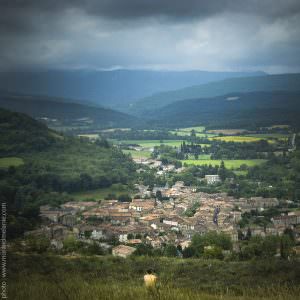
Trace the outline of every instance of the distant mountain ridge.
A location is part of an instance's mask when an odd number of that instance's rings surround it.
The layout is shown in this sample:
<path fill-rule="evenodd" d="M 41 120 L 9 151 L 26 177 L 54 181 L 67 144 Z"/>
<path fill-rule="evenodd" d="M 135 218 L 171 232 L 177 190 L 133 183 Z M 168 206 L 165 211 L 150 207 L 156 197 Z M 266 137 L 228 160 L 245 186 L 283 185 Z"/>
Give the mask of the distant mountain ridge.
<path fill-rule="evenodd" d="M 127 106 L 136 100 L 153 94 L 159 92 L 179 89 L 193 85 L 197 85 L 233 77 L 254 76 L 264 75 L 266 73 L 260 72 L 219 72 L 197 71 L 161 71 L 139 70 L 127 70 L 104 71 L 94 71 L 80 70 L 68 71 L 12 72 L 0 72 L 0 89 L 3 89 L 22 94 L 41 95 L 46 95 L 50 97 L 55 97 L 68 98 L 85 103 L 85 100 L 109 107 L 118 109 L 120 105 Z"/>
<path fill-rule="evenodd" d="M 177 101 L 189 99 L 210 98 L 233 93 L 243 93 L 259 91 L 296 91 L 300 90 L 300 74 L 281 74 L 279 75 L 270 75 L 253 77 L 233 78 L 225 79 L 221 81 L 213 82 L 201 85 L 193 86 L 178 90 L 160 93 L 139 100 L 126 109 L 127 111 L 138 115 L 152 110 L 158 108 L 163 107 Z"/>

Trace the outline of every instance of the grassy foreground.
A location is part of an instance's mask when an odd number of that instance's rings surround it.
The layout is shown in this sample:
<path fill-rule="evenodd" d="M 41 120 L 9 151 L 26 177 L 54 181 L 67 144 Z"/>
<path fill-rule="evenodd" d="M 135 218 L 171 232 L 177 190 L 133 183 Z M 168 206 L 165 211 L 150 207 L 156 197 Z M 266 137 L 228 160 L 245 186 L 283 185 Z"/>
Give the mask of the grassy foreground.
<path fill-rule="evenodd" d="M 90 257 L 71 257 L 32 255 L 14 255 L 9 260 L 9 271 L 8 292 L 9 298 L 18 300 L 29 299 L 35 300 L 40 299 L 79 299 L 113 299 L 141 299 L 190 300 L 195 299 L 212 300 L 221 299 L 225 300 L 234 299 L 246 300 L 259 299 L 280 299 L 285 300 L 300 299 L 299 277 L 300 265 L 298 261 L 291 262 L 281 261 L 225 262 L 210 260 L 204 260 L 190 259 L 186 260 L 166 258 L 135 257 L 126 259 L 111 257 L 94 256 Z M 143 276 L 147 268 L 154 268 L 159 278 L 159 285 L 158 292 L 153 295 L 143 288 Z"/>

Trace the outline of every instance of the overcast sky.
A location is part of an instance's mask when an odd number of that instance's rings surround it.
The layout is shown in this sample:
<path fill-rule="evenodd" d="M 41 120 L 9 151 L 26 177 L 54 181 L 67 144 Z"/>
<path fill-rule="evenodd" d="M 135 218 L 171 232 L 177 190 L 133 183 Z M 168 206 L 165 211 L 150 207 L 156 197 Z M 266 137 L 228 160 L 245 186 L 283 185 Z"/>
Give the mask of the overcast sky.
<path fill-rule="evenodd" d="M 0 70 L 45 69 L 74 69 L 78 68 L 97 69 L 132 68 L 139 69 L 188 70 L 192 69 L 209 70 L 261 70 L 271 73 L 300 72 L 300 0 L 127 0 L 10 0 L 0 0 L 0 36 L 1 40 L 0 55 Z"/>

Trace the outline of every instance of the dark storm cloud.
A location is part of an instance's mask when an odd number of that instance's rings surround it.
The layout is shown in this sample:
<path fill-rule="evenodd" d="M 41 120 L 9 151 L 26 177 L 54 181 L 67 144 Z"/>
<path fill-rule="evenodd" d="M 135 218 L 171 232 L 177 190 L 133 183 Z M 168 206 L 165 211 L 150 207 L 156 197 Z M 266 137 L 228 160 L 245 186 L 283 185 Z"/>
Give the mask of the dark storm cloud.
<path fill-rule="evenodd" d="M 253 14 L 269 18 L 282 18 L 300 13 L 300 0 L 199 0 L 99 0 L 62 0 L 58 1 L 48 0 L 5 0 L 0 2 L 1 12 L 1 16 L 8 25 L 5 29 L 21 29 L 17 26 L 13 26 L 13 22 L 17 23 L 22 20 L 22 15 L 26 18 L 30 18 L 31 15 L 58 13 L 62 13 L 67 10 L 72 9 L 77 9 L 88 14 L 114 20 L 118 20 L 127 19 L 132 20 L 150 17 L 160 17 L 175 21 L 184 19 L 199 18 L 206 18 L 214 15 L 228 12 L 235 13 L 240 13 Z"/>
<path fill-rule="evenodd" d="M 287 70 L 291 68 L 300 69 L 299 55 L 295 55 L 300 51 L 299 30 L 300 0 L 147 0 L 62 0 L 58 1 L 48 0 L 0 0 L 0 68 L 5 69 L 20 67 L 35 68 L 78 67 L 82 66 L 100 68 L 109 68 L 115 65 L 126 67 L 174 68 L 185 69 L 193 68 L 216 69 L 246 68 L 250 69 L 262 67 L 267 70 Z"/>

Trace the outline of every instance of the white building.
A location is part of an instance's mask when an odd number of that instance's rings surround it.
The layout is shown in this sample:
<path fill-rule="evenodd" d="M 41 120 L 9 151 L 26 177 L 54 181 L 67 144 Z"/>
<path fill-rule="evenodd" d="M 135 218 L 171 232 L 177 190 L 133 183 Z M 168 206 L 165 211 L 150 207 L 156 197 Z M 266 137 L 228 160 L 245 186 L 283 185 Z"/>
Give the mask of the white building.
<path fill-rule="evenodd" d="M 205 178 L 208 184 L 213 184 L 217 183 L 221 181 L 219 175 L 205 175 Z"/>

